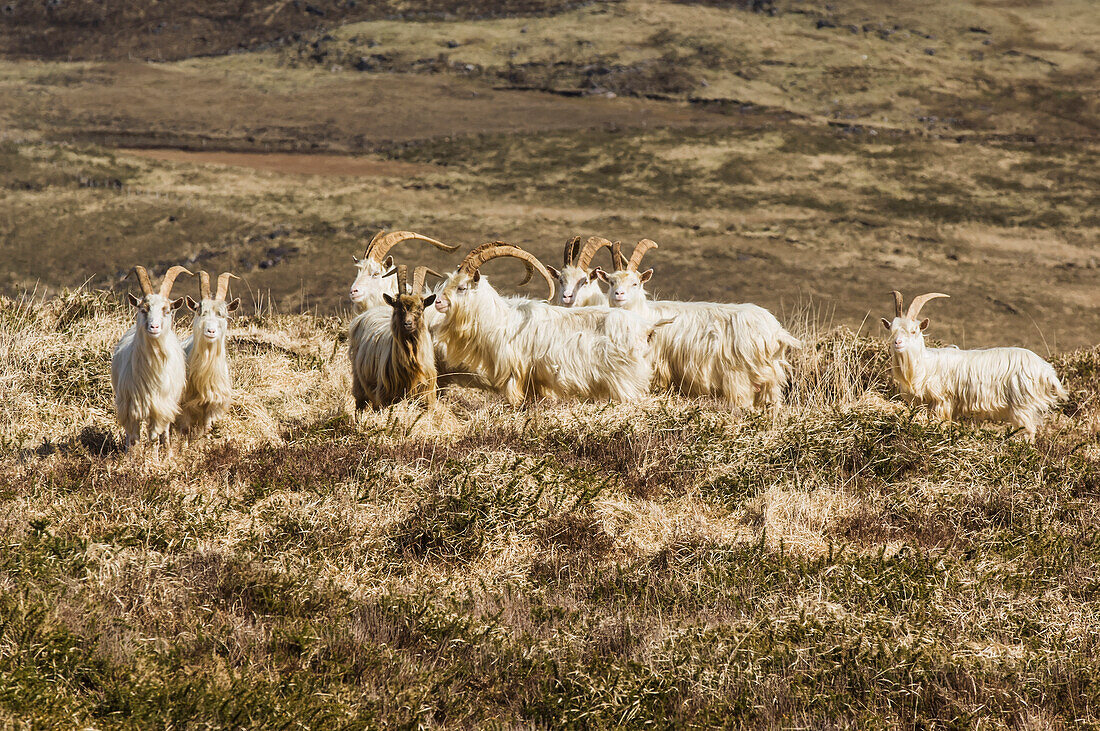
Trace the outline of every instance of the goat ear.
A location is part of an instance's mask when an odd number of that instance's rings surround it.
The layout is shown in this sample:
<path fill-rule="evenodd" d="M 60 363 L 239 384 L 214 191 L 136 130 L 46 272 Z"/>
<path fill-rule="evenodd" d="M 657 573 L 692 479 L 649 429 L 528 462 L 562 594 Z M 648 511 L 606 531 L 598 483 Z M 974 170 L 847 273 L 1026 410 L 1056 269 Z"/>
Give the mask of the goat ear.
<path fill-rule="evenodd" d="M 930 323 L 930 322 L 929 318 L 926 318 L 920 322 L 920 329 L 923 330 L 921 331 L 926 330 Z"/>
<path fill-rule="evenodd" d="M 239 307 L 241 302 L 240 298 L 236 298 L 227 304 L 227 312 L 235 312 Z"/>
<path fill-rule="evenodd" d="M 434 293 L 424 298 L 423 302 L 423 306 L 426 308 L 432 305 L 436 299 L 436 295 Z"/>
<path fill-rule="evenodd" d="M 891 322 L 885 318 L 881 318 L 881 322 L 885 330 L 891 330 Z"/>
<path fill-rule="evenodd" d="M 475 270 L 472 276 L 472 281 L 475 285 L 476 284 L 480 281 L 481 276 L 480 274 L 480 270 Z"/>
<path fill-rule="evenodd" d="M 186 296 L 185 300 L 188 308 L 189 309 L 196 312 L 199 310 L 199 303 L 197 302 L 189 296 Z"/>
<path fill-rule="evenodd" d="M 606 272 L 601 268 L 597 267 L 592 274 L 601 281 L 605 283 L 610 284 L 609 278 Z"/>
<path fill-rule="evenodd" d="M 554 279 L 560 279 L 560 271 L 552 266 L 546 265 L 546 268 Z"/>
<path fill-rule="evenodd" d="M 653 275 L 654 271 L 652 268 L 643 272 L 639 275 L 640 281 L 643 283 L 648 282 Z"/>
<path fill-rule="evenodd" d="M 382 295 L 385 302 L 390 306 L 394 306 L 397 300 L 396 298 L 392 296 L 387 293 L 383 293 Z"/>
<path fill-rule="evenodd" d="M 186 299 L 190 299 L 187 297 L 180 297 L 170 302 L 170 306 L 172 310 L 176 310 L 183 306 Z"/>
<path fill-rule="evenodd" d="M 360 259 L 353 254 L 352 257 L 353 261 L 355 264 L 359 264 L 360 263 Z"/>
<path fill-rule="evenodd" d="M 383 270 L 386 271 L 394 267 L 394 261 L 392 256 L 387 256 L 382 263 Z"/>
<path fill-rule="evenodd" d="M 131 306 L 138 307 L 141 301 L 141 300 L 132 293 L 128 292 L 127 294 L 128 300 Z"/>

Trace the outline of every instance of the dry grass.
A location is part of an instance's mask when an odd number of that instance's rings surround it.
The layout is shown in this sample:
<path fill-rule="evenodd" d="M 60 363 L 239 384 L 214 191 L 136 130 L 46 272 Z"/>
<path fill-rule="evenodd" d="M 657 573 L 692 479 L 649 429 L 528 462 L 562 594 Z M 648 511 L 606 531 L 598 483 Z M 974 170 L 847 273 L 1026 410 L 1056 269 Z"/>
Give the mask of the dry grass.
<path fill-rule="evenodd" d="M 1097 23 L 1088 13 L 1088 0 L 1063 0 L 1028 9 L 1024 19 L 1016 7 L 969 1 L 945 3 L 887 2 L 775 2 L 775 13 L 747 13 L 727 3 L 685 3 L 662 0 L 623 0 L 593 3 L 541 18 L 517 17 L 438 20 L 416 23 L 391 20 L 352 23 L 310 34 L 271 53 L 284 63 L 346 73 L 413 72 L 484 78 L 496 84 L 574 94 L 600 94 L 687 99 L 743 110 L 745 105 L 784 110 L 818 120 L 953 133 L 977 130 L 1073 137 L 1095 134 L 1096 113 L 1093 44 Z M 240 69 L 268 61 L 263 55 L 214 60 L 213 66 Z"/>
<path fill-rule="evenodd" d="M 1100 723 L 1097 595 L 1100 446 L 1097 439 L 1100 351 L 1076 351 L 1055 360 L 1076 400 L 1030 446 L 995 428 L 935 424 L 889 399 L 881 342 L 840 330 L 819 331 L 811 313 L 796 328 L 809 345 L 799 357 L 789 405 L 774 419 L 666 397 L 635 405 L 547 404 L 515 412 L 476 390 L 450 389 L 432 414 L 408 404 L 358 420 L 351 417 L 340 321 L 303 316 L 256 316 L 235 323 L 232 351 L 239 403 L 213 437 L 160 464 L 121 454 L 109 409 L 108 352 L 130 316 L 103 293 L 78 291 L 48 302 L 0 300 L 0 385 L 6 397 L 0 435 L 0 716 L 10 723 L 107 728 L 166 726 L 400 727 L 693 725 L 812 726 L 1051 726 Z"/>

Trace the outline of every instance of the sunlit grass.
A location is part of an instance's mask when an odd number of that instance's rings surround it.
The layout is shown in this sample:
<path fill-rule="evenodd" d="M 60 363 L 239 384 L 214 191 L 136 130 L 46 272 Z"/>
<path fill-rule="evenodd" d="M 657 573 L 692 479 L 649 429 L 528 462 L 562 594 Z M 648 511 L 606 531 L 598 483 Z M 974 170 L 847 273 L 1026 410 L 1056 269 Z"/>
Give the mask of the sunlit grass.
<path fill-rule="evenodd" d="M 809 311 L 793 327 L 804 340 L 788 402 L 776 418 L 664 396 L 633 405 L 547 403 L 516 412 L 475 391 L 450 390 L 432 413 L 406 405 L 360 419 L 352 417 L 338 324 L 306 316 L 255 317 L 235 325 L 232 352 L 239 403 L 211 438 L 157 464 L 144 453 L 121 455 L 110 411 L 106 353 L 130 316 L 107 296 L 81 290 L 49 302 L 0 300 L 0 363 L 7 395 L 0 450 L 0 707 L 7 716 L 52 726 L 275 725 L 333 726 L 622 725 L 659 717 L 672 725 L 810 725 L 1011 724 L 1096 721 L 1098 711 L 1096 532 L 1100 461 L 1094 393 L 1100 379 L 1097 351 L 1077 351 L 1055 359 L 1076 401 L 1030 445 L 1000 429 L 938 424 L 890 399 L 882 343 L 841 330 L 820 331 Z"/>

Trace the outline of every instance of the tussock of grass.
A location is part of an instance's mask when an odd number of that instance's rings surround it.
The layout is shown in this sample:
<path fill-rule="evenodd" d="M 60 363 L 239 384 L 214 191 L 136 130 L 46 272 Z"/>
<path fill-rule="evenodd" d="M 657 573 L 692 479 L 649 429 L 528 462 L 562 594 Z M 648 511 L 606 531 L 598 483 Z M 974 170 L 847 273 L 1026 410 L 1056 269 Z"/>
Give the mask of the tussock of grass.
<path fill-rule="evenodd" d="M 253 317 L 235 322 L 232 349 L 239 402 L 213 436 L 158 464 L 120 454 L 110 409 L 107 354 L 131 315 L 102 294 L 79 291 L 49 302 L 0 300 L 0 373 L 5 399 L 0 439 L 0 716 L 43 725 L 133 726 L 621 726 L 659 719 L 670 725 L 1002 726 L 1100 721 L 1098 633 L 1100 448 L 1096 437 L 1100 352 L 1079 350 L 1054 359 L 1076 401 L 1029 446 L 1000 428 L 936 424 L 890 398 L 882 343 L 842 330 L 819 332 L 810 314 L 793 326 L 807 346 L 794 355 L 789 405 L 773 418 L 665 396 L 634 405 L 542 404 L 518 412 L 479 392 L 451 388 L 433 412 L 406 405 L 359 419 L 351 415 L 339 321 L 301 316 Z"/>

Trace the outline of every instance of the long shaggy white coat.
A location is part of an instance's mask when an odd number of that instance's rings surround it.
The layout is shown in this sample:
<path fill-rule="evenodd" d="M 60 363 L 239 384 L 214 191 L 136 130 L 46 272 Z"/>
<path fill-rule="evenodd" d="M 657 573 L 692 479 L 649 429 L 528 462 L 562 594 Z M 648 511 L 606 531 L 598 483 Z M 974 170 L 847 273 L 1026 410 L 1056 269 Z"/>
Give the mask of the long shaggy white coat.
<path fill-rule="evenodd" d="M 123 335 L 112 354 L 111 375 L 116 418 L 126 434 L 126 449 L 131 448 L 141 437 L 142 424 L 146 425 L 150 439 L 154 440 L 154 455 L 158 454 L 159 443 L 169 445 L 170 426 L 180 413 L 180 403 L 186 381 L 185 355 L 172 326 L 172 303 L 157 294 L 148 294 L 141 299 L 135 324 Z M 152 324 L 160 330 L 155 337 L 150 334 Z"/>
<path fill-rule="evenodd" d="M 775 410 L 781 405 L 789 377 L 786 356 L 788 349 L 801 347 L 801 342 L 787 331 L 769 311 L 756 305 L 648 300 L 643 286 L 653 271 L 617 270 L 611 274 L 599 272 L 610 285 L 610 306 L 631 310 L 652 321 L 675 318 L 675 326 L 660 329 L 654 334 L 651 352 L 654 374 L 653 387 L 661 391 L 672 389 L 691 397 L 707 396 L 722 399 L 733 408 L 759 407 Z"/>
<path fill-rule="evenodd" d="M 443 320 L 435 328 L 438 339 L 446 346 L 449 356 L 476 369 L 492 387 L 514 405 L 541 397 L 626 401 L 642 397 L 646 392 L 651 370 L 646 357 L 651 326 L 643 318 L 598 307 L 562 308 L 538 301 L 501 297 L 484 276 L 475 282 L 464 271 L 451 274 L 437 290 L 436 307 L 444 312 Z"/>
<path fill-rule="evenodd" d="M 187 359 L 187 379 L 181 405 L 181 413 L 177 421 L 177 428 L 188 434 L 204 434 L 222 416 L 227 412 L 232 403 L 233 389 L 225 337 L 211 341 L 199 334 L 193 333 L 183 346 Z"/>
<path fill-rule="evenodd" d="M 891 374 L 900 394 L 907 402 L 927 407 L 935 417 L 948 421 L 964 417 L 980 421 L 1004 422 L 1022 428 L 1027 439 L 1032 441 L 1047 412 L 1068 397 L 1052 365 L 1030 350 L 1016 347 L 1003 347 L 974 350 L 926 347 L 918 324 L 897 317 L 894 322 Z M 909 332 L 902 330 L 909 324 Z"/>
<path fill-rule="evenodd" d="M 786 331 L 771 313 L 757 305 L 667 301 L 646 302 L 642 312 L 652 318 L 676 318 L 676 326 L 657 331 L 653 341 L 654 387 L 660 390 L 674 389 L 687 396 L 704 396 L 722 399 L 732 406 L 741 407 L 775 408 L 781 405 L 788 378 L 787 349 L 801 347 L 801 342 Z"/>

